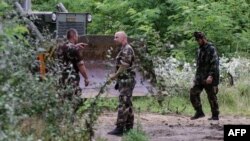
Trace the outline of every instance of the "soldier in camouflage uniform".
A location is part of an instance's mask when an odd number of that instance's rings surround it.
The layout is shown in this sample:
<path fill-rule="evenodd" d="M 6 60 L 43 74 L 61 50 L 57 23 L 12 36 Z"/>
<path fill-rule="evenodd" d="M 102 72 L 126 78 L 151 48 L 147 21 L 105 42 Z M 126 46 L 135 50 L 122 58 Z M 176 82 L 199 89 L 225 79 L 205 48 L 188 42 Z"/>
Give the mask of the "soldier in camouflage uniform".
<path fill-rule="evenodd" d="M 194 32 L 194 36 L 199 45 L 198 51 L 197 54 L 197 60 L 196 58 L 197 63 L 196 67 L 197 67 L 194 81 L 194 85 L 190 90 L 190 99 L 193 106 L 196 111 L 195 115 L 190 119 L 192 120 L 197 119 L 205 116 L 202 109 L 202 103 L 201 105 L 200 95 L 203 89 L 206 91 L 210 105 L 212 113 L 212 117 L 208 119 L 211 120 L 219 120 L 219 108 L 217 100 L 218 87 L 219 81 L 219 60 L 216 49 L 215 48 L 212 44 L 208 42 L 203 32 Z"/>
<path fill-rule="evenodd" d="M 69 29 L 67 32 L 67 36 L 68 42 L 67 42 L 62 46 L 60 46 L 57 52 L 58 53 L 58 57 L 60 61 L 60 65 L 62 69 L 62 76 L 60 79 L 60 84 L 65 90 L 67 86 L 72 86 L 75 92 L 71 93 L 65 93 L 62 95 L 62 99 L 68 98 L 67 99 L 73 102 L 73 107 L 74 113 L 77 111 L 82 102 L 82 99 L 80 98 L 81 92 L 79 85 L 80 78 L 79 73 L 79 71 L 84 78 L 85 86 L 88 86 L 89 82 L 86 69 L 83 61 L 80 56 L 80 49 L 84 48 L 87 44 L 81 43 L 77 43 L 78 41 L 78 32 L 74 29 Z"/>
<path fill-rule="evenodd" d="M 115 34 L 114 41 L 115 41 L 117 45 L 121 46 L 121 48 L 116 58 L 117 64 L 117 68 L 116 73 L 111 75 L 109 79 L 112 80 L 117 79 L 117 83 L 116 84 L 115 89 L 119 90 L 120 94 L 119 93 L 119 98 L 118 115 L 116 125 L 117 127 L 112 131 L 108 133 L 114 135 L 119 135 L 123 134 L 124 131 L 127 131 L 133 128 L 134 121 L 134 117 L 132 105 L 132 95 L 136 82 L 134 76 L 135 78 L 135 73 L 132 69 L 132 67 L 134 60 L 134 51 L 132 47 L 128 44 L 127 40 L 127 36 L 125 32 L 121 31 L 116 33 Z"/>

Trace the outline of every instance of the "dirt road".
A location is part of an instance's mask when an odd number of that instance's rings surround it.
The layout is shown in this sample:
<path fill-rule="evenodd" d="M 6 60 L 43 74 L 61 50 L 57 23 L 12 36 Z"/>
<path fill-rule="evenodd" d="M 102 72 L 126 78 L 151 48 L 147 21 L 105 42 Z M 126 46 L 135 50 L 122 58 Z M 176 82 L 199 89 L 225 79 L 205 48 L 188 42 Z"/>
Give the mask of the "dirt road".
<path fill-rule="evenodd" d="M 208 141 L 223 141 L 223 125 L 228 124 L 250 124 L 250 117 L 230 116 L 221 116 L 219 121 L 207 121 L 208 116 L 197 120 L 190 120 L 190 117 L 185 116 L 181 115 L 163 115 L 148 113 L 144 113 L 140 115 L 136 115 L 135 123 L 138 123 L 138 120 L 141 124 L 143 129 L 150 138 L 150 141 Z M 107 132 L 111 130 L 115 127 L 114 125 L 116 118 L 116 113 L 105 113 L 100 116 L 97 122 L 96 128 L 95 137 L 96 138 L 100 137 L 109 141 L 122 141 L 121 137 L 108 135 Z"/>

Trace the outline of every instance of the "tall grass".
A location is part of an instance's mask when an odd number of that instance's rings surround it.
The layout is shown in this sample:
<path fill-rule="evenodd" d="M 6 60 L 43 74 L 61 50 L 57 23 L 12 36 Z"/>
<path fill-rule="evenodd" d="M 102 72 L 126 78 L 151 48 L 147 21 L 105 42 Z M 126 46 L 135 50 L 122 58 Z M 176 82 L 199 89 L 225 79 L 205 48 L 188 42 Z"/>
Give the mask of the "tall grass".
<path fill-rule="evenodd" d="M 221 115 L 229 115 L 250 116 L 250 75 L 247 74 L 239 78 L 236 82 L 234 86 L 230 86 L 226 83 L 219 84 L 219 91 L 217 95 L 219 104 L 219 107 Z M 133 105 L 136 112 L 140 111 L 143 112 L 149 112 L 153 113 L 166 114 L 173 113 L 187 115 L 193 115 L 194 110 L 189 99 L 189 90 L 187 87 L 182 94 L 172 95 L 167 95 L 163 96 L 160 100 L 157 96 L 137 97 L 133 97 Z M 102 105 L 105 105 L 104 109 L 111 111 L 115 111 L 117 104 L 117 98 L 104 98 L 100 101 L 102 101 Z M 209 115 L 211 112 L 210 106 L 207 97 L 207 95 L 204 90 L 201 94 L 201 100 L 204 112 Z"/>
<path fill-rule="evenodd" d="M 237 81 L 235 85 L 231 87 L 224 85 L 220 86 L 220 91 L 218 95 L 218 98 L 221 109 L 221 113 L 233 115 L 241 115 L 250 116 L 250 108 L 248 108 L 250 105 L 250 75 L 244 75 L 244 77 L 242 77 L 238 80 Z"/>

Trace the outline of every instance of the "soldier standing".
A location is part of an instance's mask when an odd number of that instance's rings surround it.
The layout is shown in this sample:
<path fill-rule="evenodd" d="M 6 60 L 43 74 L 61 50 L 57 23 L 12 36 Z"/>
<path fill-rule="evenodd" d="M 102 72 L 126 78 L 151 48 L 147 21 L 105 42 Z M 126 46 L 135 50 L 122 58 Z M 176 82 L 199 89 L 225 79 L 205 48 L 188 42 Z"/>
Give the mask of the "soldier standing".
<path fill-rule="evenodd" d="M 80 76 L 79 77 L 79 72 L 84 78 L 85 86 L 88 86 L 89 82 L 87 74 L 87 71 L 83 60 L 80 56 L 80 49 L 84 48 L 88 44 L 81 43 L 77 43 L 78 41 L 78 31 L 72 28 L 67 31 L 67 38 L 68 40 L 63 46 L 59 47 L 58 52 L 58 56 L 61 62 L 62 72 L 62 76 L 60 80 L 60 84 L 65 88 L 68 86 L 72 86 L 74 90 L 74 94 L 70 93 L 63 94 L 63 99 L 67 98 L 73 102 L 73 106 L 74 114 L 78 109 L 79 107 L 82 103 L 82 99 L 80 98 L 81 90 L 79 86 Z"/>
<path fill-rule="evenodd" d="M 126 32 L 120 31 L 115 33 L 114 40 L 117 45 L 121 47 L 121 48 L 116 58 L 117 65 L 117 69 L 115 74 L 111 74 L 109 80 L 110 81 L 116 79 L 117 81 L 115 88 L 116 89 L 120 92 L 119 96 L 118 115 L 116 124 L 116 128 L 112 131 L 107 134 L 116 135 L 122 135 L 124 131 L 127 131 L 133 128 L 134 121 L 134 117 L 132 105 L 132 95 L 136 82 L 134 76 L 135 78 L 135 73 L 132 69 L 133 62 L 135 57 L 133 48 L 128 44 Z"/>
<path fill-rule="evenodd" d="M 193 106 L 196 112 L 194 116 L 190 118 L 192 119 L 191 120 L 197 119 L 205 116 L 202 109 L 202 103 L 201 105 L 200 95 L 203 89 L 206 91 L 210 105 L 212 113 L 212 117 L 207 120 L 219 120 L 219 108 L 217 100 L 218 87 L 219 81 L 219 60 L 216 49 L 215 48 L 212 44 L 208 42 L 203 32 L 194 32 L 194 36 L 199 45 L 199 47 L 197 53 L 196 64 L 196 72 L 194 81 L 194 85 L 190 90 L 190 99 Z"/>

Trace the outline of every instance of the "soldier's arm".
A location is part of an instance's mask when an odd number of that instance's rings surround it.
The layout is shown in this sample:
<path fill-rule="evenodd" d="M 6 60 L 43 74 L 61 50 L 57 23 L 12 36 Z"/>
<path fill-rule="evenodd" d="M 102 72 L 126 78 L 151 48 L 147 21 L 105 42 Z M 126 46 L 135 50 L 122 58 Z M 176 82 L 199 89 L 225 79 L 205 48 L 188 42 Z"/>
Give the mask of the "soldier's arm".
<path fill-rule="evenodd" d="M 112 80 L 117 78 L 119 74 L 126 70 L 127 66 L 128 68 L 127 64 L 122 64 L 122 61 L 121 64 L 117 67 L 119 67 L 117 71 L 113 74 L 110 76 L 111 81 Z"/>
<path fill-rule="evenodd" d="M 129 67 L 130 66 L 129 63 L 126 62 L 122 60 L 120 61 L 121 65 L 121 66 L 125 67 Z"/>
<path fill-rule="evenodd" d="M 209 76 L 210 76 L 214 77 L 217 72 L 219 68 L 218 69 L 219 65 L 218 60 L 219 62 L 218 57 L 218 55 L 216 50 L 213 46 L 210 51 L 211 51 L 210 54 L 210 65 Z"/>
<path fill-rule="evenodd" d="M 77 43 L 75 46 L 79 49 L 85 49 L 83 48 L 87 47 L 88 44 L 84 43 Z"/>
<path fill-rule="evenodd" d="M 125 50 L 127 51 L 123 53 L 126 55 L 122 57 L 120 61 L 120 65 L 117 67 L 119 67 L 115 74 L 114 73 L 111 77 L 111 79 L 114 79 L 118 77 L 118 75 L 128 68 L 129 68 L 131 63 L 132 63 L 132 58 L 134 54 L 133 50 L 132 49 L 132 48 L 127 49 L 129 50 Z"/>
<path fill-rule="evenodd" d="M 87 72 L 87 70 L 83 61 L 83 60 L 77 63 L 77 64 L 79 71 L 84 78 L 85 80 L 84 79 L 85 82 L 85 86 L 88 86 L 89 82 Z"/>
<path fill-rule="evenodd" d="M 195 55 L 195 57 L 196 61 L 195 59 L 196 63 L 195 61 L 196 67 L 196 69 L 195 76 L 199 75 L 198 74 L 199 65 L 198 62 L 200 50 L 198 49 L 197 48 Z"/>
<path fill-rule="evenodd" d="M 87 72 L 87 70 L 84 63 L 83 59 L 81 59 L 79 50 L 77 51 L 76 51 L 75 55 L 77 59 L 77 66 L 81 75 L 84 77 L 85 86 L 88 86 L 89 82 Z"/>

